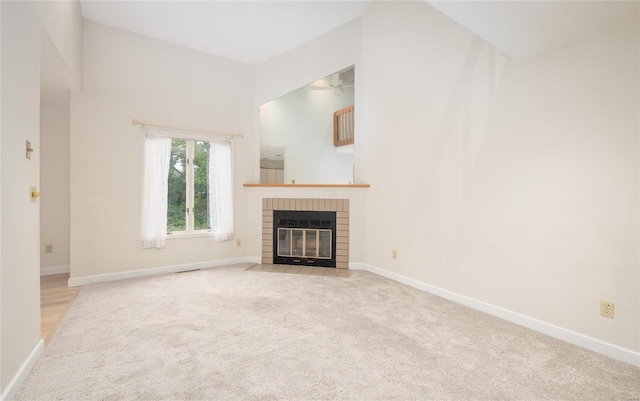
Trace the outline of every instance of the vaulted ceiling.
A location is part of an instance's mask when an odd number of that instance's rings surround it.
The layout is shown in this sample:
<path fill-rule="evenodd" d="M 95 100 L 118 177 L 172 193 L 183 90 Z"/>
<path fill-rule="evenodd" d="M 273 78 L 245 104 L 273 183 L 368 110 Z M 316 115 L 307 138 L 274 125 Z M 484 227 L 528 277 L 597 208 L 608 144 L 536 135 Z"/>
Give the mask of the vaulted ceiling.
<path fill-rule="evenodd" d="M 431 5 L 512 57 L 519 59 L 523 59 L 544 53 L 588 37 L 639 19 L 639 1 L 479 1 L 429 1 Z"/>
<path fill-rule="evenodd" d="M 114 1 L 82 0 L 81 4 L 84 17 L 92 20 L 205 52 L 251 64 L 256 64 L 292 49 L 364 14 L 371 1 Z M 428 1 L 437 9 L 500 49 L 509 56 L 521 59 L 537 55 L 618 26 L 639 20 L 639 3 L 635 1 L 515 1 Z"/>
<path fill-rule="evenodd" d="M 102 23 L 223 57 L 251 64 L 256 64 L 292 49 L 362 15 L 369 5 L 369 1 L 99 1 L 84 0 L 81 4 L 84 17 Z"/>

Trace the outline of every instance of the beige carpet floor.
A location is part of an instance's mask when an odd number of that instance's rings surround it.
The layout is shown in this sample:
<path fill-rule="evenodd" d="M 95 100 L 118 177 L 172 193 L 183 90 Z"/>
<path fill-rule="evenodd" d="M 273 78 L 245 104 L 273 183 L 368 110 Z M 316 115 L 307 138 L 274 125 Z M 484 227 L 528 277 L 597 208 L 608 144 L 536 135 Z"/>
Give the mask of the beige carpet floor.
<path fill-rule="evenodd" d="M 206 400 L 226 399 L 259 400 L 375 400 L 637 400 L 640 395 L 640 369 L 630 366 L 364 271 L 354 271 L 351 278 L 308 276 L 246 271 L 250 265 L 236 265 L 180 274 L 172 274 L 85 286 L 47 349 L 32 370 L 18 394 L 16 400 Z"/>

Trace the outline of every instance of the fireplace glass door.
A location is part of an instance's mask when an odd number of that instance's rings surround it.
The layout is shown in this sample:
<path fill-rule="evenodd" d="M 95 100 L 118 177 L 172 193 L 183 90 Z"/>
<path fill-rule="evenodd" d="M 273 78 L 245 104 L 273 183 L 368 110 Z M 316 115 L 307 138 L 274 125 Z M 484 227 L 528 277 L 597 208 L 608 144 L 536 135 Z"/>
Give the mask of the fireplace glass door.
<path fill-rule="evenodd" d="M 308 229 L 286 228 L 278 228 L 278 256 L 287 257 L 300 257 L 305 258 L 328 259 L 332 258 L 331 252 L 332 242 L 332 231 L 325 229 Z"/>

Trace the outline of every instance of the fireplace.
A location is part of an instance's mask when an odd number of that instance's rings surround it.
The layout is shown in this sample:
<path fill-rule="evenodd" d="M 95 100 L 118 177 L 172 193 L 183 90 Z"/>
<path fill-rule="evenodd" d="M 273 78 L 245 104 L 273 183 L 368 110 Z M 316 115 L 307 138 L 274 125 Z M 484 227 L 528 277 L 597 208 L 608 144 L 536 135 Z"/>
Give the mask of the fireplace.
<path fill-rule="evenodd" d="M 295 211 L 273 210 L 273 264 L 282 264 L 330 267 L 336 267 L 336 212 L 322 211 Z"/>
<path fill-rule="evenodd" d="M 300 259 L 300 263 L 292 260 L 294 264 L 320 266 L 328 264 L 327 259 L 334 262 L 325 267 L 334 267 L 338 269 L 348 269 L 349 261 L 349 220 L 350 210 L 349 199 L 295 198 L 262 198 L 262 264 L 280 264 L 285 263 L 280 257 Z M 285 245 L 278 253 L 277 240 L 281 234 Z M 283 230 L 278 231 L 277 220 L 292 220 L 281 227 Z M 311 255 L 315 255 L 316 262 L 310 263 L 301 258 Z M 329 212 L 329 215 L 310 215 L 306 212 Z M 280 212 L 295 213 L 282 216 Z M 330 241 L 331 247 L 327 253 L 327 245 Z"/>

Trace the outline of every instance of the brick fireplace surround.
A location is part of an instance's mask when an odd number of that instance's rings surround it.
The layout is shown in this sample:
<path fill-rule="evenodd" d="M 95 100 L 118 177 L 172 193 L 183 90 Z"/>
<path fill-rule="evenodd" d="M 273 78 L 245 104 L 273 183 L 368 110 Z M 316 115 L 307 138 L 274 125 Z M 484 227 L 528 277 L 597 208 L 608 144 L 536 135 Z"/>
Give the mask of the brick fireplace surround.
<path fill-rule="evenodd" d="M 262 198 L 262 264 L 273 264 L 273 210 L 298 211 L 332 211 L 336 212 L 336 269 L 348 269 L 349 257 L 349 199 L 327 199 L 305 198 Z"/>

